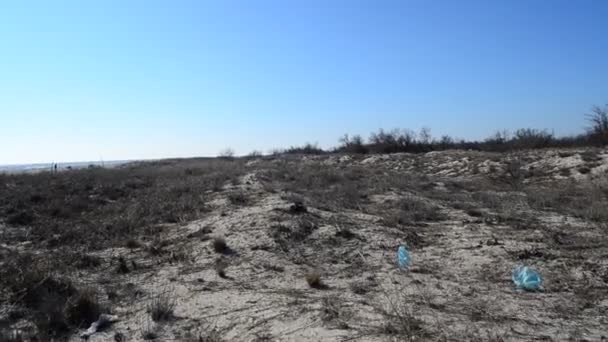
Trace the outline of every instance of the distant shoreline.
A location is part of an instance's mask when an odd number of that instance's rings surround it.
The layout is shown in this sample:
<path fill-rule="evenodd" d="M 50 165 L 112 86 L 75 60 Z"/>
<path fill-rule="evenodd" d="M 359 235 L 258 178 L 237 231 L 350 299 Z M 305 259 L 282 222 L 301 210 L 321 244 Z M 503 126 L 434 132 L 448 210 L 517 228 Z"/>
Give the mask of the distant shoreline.
<path fill-rule="evenodd" d="M 25 173 L 34 172 L 53 171 L 53 165 L 56 164 L 58 171 L 73 169 L 79 169 L 86 168 L 90 166 L 113 167 L 137 161 L 138 160 L 112 160 L 110 161 L 95 161 L 73 162 L 49 163 L 16 164 L 0 165 L 0 173 Z"/>

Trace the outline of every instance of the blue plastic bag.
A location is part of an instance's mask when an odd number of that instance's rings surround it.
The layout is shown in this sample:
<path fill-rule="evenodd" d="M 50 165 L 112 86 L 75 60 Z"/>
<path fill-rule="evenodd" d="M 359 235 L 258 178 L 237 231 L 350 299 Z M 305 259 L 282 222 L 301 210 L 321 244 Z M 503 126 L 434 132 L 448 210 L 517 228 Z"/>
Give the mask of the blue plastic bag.
<path fill-rule="evenodd" d="M 409 265 L 410 261 L 410 256 L 405 246 L 401 245 L 400 245 L 397 252 L 397 261 L 399 268 L 404 268 Z"/>
<path fill-rule="evenodd" d="M 512 275 L 512 279 L 515 285 L 519 288 L 530 291 L 538 290 L 542 282 L 542 278 L 538 272 L 526 266 L 522 265 L 517 265 L 513 270 Z"/>

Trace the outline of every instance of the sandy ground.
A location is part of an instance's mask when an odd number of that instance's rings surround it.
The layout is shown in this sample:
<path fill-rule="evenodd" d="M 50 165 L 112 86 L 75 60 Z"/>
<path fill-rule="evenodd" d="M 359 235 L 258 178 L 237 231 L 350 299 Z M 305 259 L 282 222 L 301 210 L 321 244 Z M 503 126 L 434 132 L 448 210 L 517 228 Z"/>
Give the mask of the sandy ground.
<path fill-rule="evenodd" d="M 607 179 L 608 153 L 600 150 L 591 161 L 583 159 L 584 151 L 538 151 L 506 156 L 467 152 L 439 152 L 418 156 L 404 154 L 361 156 L 302 157 L 290 163 L 342 168 L 371 167 L 408 174 L 416 173 L 431 177 L 433 197 L 404 189 L 393 189 L 369 197 L 368 207 L 382 207 L 408 193 L 420 196 L 438 206 L 445 219 L 419 222 L 402 227 L 388 225 L 382 217 L 371 210 L 318 208 L 306 198 L 307 213 L 293 212 L 291 194 L 282 189 L 270 190 L 264 183 L 263 169 L 272 167 L 276 161 L 253 160 L 249 164 L 250 170 L 237 185 L 228 185 L 209 202 L 210 211 L 200 220 L 164 226 L 162 233 L 165 253 L 152 256 L 146 248 L 115 248 L 94 252 L 106 260 L 114 260 L 101 272 L 79 274 L 78 281 L 115 291 L 121 299 L 111 310 L 120 320 L 88 340 L 97 341 L 141 341 L 143 331 L 154 330 L 158 341 L 198 341 L 191 336 L 207 337 L 199 341 L 214 341 L 214 332 L 225 341 L 602 341 L 608 334 L 608 243 L 606 226 L 564 213 L 535 210 L 526 205 L 525 193 L 515 190 L 508 192 L 509 209 L 481 205 L 482 216 L 439 199 L 454 196 L 450 181 L 466 182 L 479 191 L 486 191 L 476 177 L 500 177 L 508 163 L 517 160 L 520 171 L 540 170 L 544 172 L 523 179 L 522 183 L 555 181 L 592 182 Z M 512 268 L 520 262 L 540 270 L 544 280 L 542 291 L 528 292 L 515 288 L 510 278 Z M 175 300 L 174 318 L 166 322 L 153 323 L 147 310 L 150 301 L 164 294 Z M 407 245 L 412 257 L 411 265 L 403 271 L 396 267 L 396 251 L 400 244 Z M 120 255 L 127 260 L 132 270 L 127 274 L 116 274 L 114 262 Z M 314 271 L 319 272 L 325 287 L 311 288 L 304 277 Z M 227 197 L 236 191 L 246 193 L 249 203 L 235 206 Z M 224 237 L 230 250 L 222 254 L 214 251 L 213 237 Z M 309 227 L 306 233 L 281 245 L 281 235 L 296 231 Z M 505 210 L 513 211 L 510 220 L 498 219 Z M 225 277 L 218 274 L 218 265 L 225 269 Z M 79 341 L 78 332 L 70 340 Z"/>

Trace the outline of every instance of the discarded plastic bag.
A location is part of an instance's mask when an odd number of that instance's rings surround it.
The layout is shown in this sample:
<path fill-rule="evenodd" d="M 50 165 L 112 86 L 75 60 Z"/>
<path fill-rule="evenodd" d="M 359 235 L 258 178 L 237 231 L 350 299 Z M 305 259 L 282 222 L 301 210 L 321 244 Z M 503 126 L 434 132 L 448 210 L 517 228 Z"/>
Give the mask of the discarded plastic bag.
<path fill-rule="evenodd" d="M 410 262 L 410 256 L 405 246 L 401 245 L 400 245 L 397 252 L 397 261 L 399 268 L 404 268 L 408 266 Z"/>
<path fill-rule="evenodd" d="M 530 291 L 538 290 L 542 282 L 542 278 L 538 272 L 526 266 L 522 265 L 517 265 L 513 270 L 512 275 L 512 279 L 515 285 L 520 288 Z"/>

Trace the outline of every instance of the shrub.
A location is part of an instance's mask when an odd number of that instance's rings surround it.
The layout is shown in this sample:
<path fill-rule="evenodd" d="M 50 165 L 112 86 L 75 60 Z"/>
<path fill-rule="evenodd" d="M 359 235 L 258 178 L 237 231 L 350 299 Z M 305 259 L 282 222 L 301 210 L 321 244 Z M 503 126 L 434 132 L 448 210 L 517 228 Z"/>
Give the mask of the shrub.
<path fill-rule="evenodd" d="M 369 152 L 368 147 L 366 147 L 362 138 L 360 135 L 355 135 L 351 138 L 346 133 L 340 140 L 341 145 L 337 149 L 337 151 L 342 152 L 349 153 L 364 154 Z"/>
<path fill-rule="evenodd" d="M 326 153 L 323 149 L 318 147 L 317 144 L 313 144 L 307 143 L 305 145 L 301 146 L 292 146 L 289 148 L 283 151 L 283 153 L 288 154 L 295 154 L 314 155 L 318 155 Z"/>
<path fill-rule="evenodd" d="M 598 106 L 593 107 L 590 114 L 587 114 L 587 118 L 591 125 L 588 129 L 588 134 L 590 139 L 593 144 L 600 145 L 604 145 L 608 144 L 608 105 L 605 105 L 603 108 Z"/>
<path fill-rule="evenodd" d="M 545 130 L 540 130 L 528 128 L 524 129 L 520 129 L 515 132 L 511 143 L 515 148 L 520 149 L 528 149 L 543 148 L 550 147 L 553 140 L 553 134 L 548 132 Z"/>

